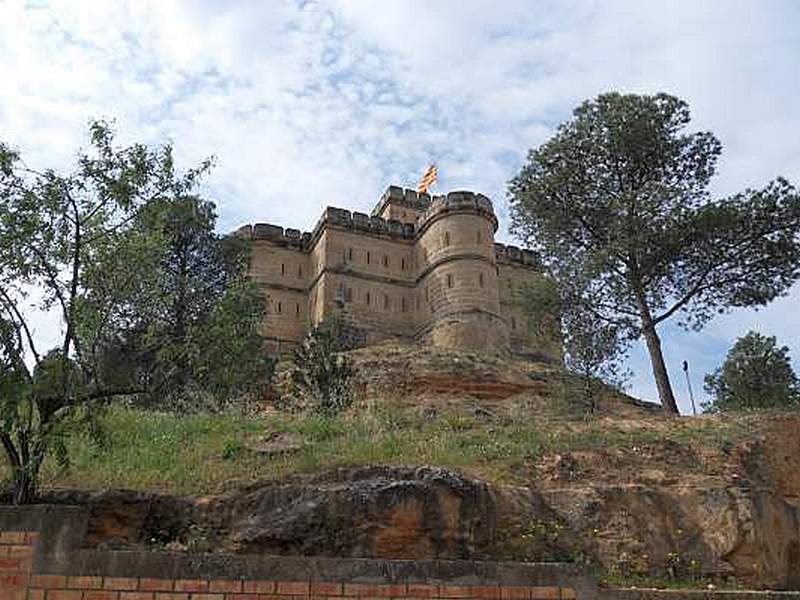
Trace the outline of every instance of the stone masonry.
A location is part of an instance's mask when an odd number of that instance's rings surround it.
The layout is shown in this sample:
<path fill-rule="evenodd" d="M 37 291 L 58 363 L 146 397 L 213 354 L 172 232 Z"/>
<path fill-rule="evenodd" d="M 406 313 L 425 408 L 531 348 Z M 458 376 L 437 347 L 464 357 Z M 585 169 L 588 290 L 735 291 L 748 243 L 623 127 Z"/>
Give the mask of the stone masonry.
<path fill-rule="evenodd" d="M 556 360 L 561 352 L 555 340 L 539 338 L 531 332 L 519 302 L 519 289 L 543 274 L 534 252 L 493 242 L 498 223 L 490 200 L 486 196 L 468 191 L 456 191 L 435 197 L 390 185 L 370 215 L 328 206 L 311 233 L 269 224 L 245 225 L 237 233 L 253 240 L 250 275 L 264 290 L 268 306 L 264 331 L 274 351 L 282 352 L 299 342 L 310 328 L 343 306 L 352 321 L 364 330 L 367 345 L 389 338 L 420 342 L 447 348 L 482 349 L 508 349 L 516 353 Z"/>

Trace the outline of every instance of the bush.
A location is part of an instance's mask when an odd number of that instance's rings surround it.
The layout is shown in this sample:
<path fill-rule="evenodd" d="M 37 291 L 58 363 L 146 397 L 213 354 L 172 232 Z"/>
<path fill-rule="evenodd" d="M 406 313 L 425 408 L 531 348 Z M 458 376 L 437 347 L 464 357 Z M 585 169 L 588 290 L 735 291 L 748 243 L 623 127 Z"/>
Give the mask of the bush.
<path fill-rule="evenodd" d="M 311 405 L 314 412 L 325 415 L 334 415 L 344 410 L 352 404 L 354 397 L 353 385 L 355 373 L 350 360 L 342 353 L 343 345 L 341 337 L 342 328 L 341 317 L 335 316 L 311 330 L 294 354 L 295 369 L 292 375 L 292 387 L 295 394 L 306 399 Z"/>

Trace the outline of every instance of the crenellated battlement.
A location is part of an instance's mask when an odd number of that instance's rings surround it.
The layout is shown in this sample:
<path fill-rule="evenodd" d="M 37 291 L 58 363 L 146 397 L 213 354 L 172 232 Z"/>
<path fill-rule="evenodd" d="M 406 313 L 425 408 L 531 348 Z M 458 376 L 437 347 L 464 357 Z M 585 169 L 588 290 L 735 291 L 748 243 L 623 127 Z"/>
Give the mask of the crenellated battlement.
<path fill-rule="evenodd" d="M 521 249 L 512 245 L 505 245 L 501 243 L 494 243 L 495 252 L 495 256 L 498 263 L 514 263 L 538 269 L 542 268 L 541 262 L 537 254 L 533 251 L 526 249 Z"/>
<path fill-rule="evenodd" d="M 371 213 L 374 216 L 380 215 L 386 206 L 391 203 L 418 211 L 423 211 L 427 210 L 431 203 L 432 199 L 431 195 L 427 193 L 420 193 L 415 190 L 392 185 L 383 193 L 378 203 L 376 204 Z"/>
<path fill-rule="evenodd" d="M 249 271 L 264 292 L 268 308 L 265 324 L 266 337 L 280 348 L 300 342 L 310 326 L 317 324 L 343 304 L 364 331 L 368 344 L 391 336 L 453 348 L 507 348 L 517 352 L 556 352 L 527 328 L 527 316 L 513 291 L 542 276 L 542 265 L 535 252 L 493 242 L 499 224 L 489 197 L 470 191 L 453 191 L 444 195 L 433 196 L 390 185 L 370 214 L 332 206 L 326 207 L 312 230 L 306 232 L 269 223 L 242 226 L 235 234 L 255 241 Z"/>

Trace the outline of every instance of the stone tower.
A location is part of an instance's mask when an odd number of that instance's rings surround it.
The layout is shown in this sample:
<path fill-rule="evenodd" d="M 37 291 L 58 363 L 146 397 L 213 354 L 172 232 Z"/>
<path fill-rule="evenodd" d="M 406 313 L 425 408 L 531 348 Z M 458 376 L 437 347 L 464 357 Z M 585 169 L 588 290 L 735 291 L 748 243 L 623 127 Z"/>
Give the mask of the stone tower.
<path fill-rule="evenodd" d="M 263 287 L 268 307 L 264 333 L 279 353 L 300 341 L 307 330 L 344 303 L 351 319 L 364 331 L 365 344 L 393 338 L 451 348 L 480 349 L 495 348 L 557 361 L 561 353 L 556 340 L 538 338 L 529 328 L 519 300 L 519 288 L 543 276 L 534 252 L 493 242 L 498 223 L 490 200 L 484 195 L 468 191 L 455 191 L 435 197 L 390 185 L 370 215 L 328 206 L 311 233 L 266 224 L 241 227 L 238 233 L 254 240 L 250 276 Z"/>

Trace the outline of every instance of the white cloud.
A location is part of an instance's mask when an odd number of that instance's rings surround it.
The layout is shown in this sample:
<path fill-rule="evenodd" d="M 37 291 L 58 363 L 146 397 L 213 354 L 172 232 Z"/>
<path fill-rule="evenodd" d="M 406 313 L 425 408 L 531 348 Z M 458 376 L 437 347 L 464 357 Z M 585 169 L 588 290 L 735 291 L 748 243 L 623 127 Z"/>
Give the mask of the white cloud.
<path fill-rule="evenodd" d="M 116 117 L 122 140 L 174 141 L 179 161 L 187 166 L 213 153 L 220 159 L 204 190 L 220 205 L 221 227 L 230 228 L 244 221 L 264 220 L 309 229 L 326 203 L 368 210 L 388 183 L 413 184 L 430 159 L 439 161 L 442 189 L 471 187 L 491 195 L 501 216 L 502 238 L 508 239 L 504 188 L 530 147 L 545 140 L 578 102 L 609 90 L 649 93 L 664 90 L 689 100 L 697 127 L 713 130 L 726 146 L 715 188 L 720 194 L 762 184 L 779 173 L 800 180 L 800 112 L 795 108 L 800 86 L 795 74 L 800 55 L 799 5 L 792 1 L 761 3 L 722 1 L 672 3 L 671 7 L 631 1 L 583 2 L 382 1 L 280 2 L 61 2 L 42 7 L 6 0 L 0 11 L 0 138 L 18 145 L 33 164 L 68 165 L 91 116 Z M 702 354 L 710 365 L 745 326 L 774 330 L 800 354 L 799 292 L 757 314 L 741 313 L 718 320 L 704 335 L 667 333 L 667 350 L 673 363 L 683 353 Z M 646 365 L 636 356 L 637 392 L 652 396 Z"/>

